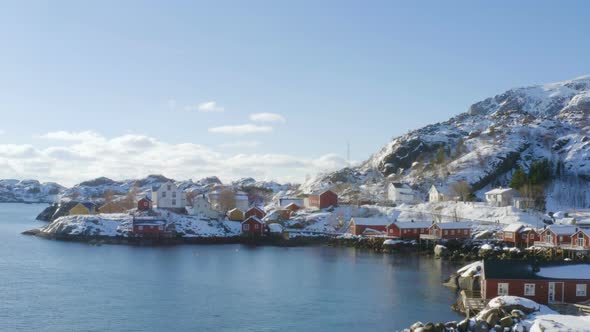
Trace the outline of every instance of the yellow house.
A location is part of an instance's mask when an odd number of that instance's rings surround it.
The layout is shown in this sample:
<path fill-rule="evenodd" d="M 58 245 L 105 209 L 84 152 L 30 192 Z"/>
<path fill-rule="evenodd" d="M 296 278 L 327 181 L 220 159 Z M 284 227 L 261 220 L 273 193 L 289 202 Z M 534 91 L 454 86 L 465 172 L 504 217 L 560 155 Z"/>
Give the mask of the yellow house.
<path fill-rule="evenodd" d="M 93 205 L 91 204 L 86 205 L 81 203 L 77 203 L 69 212 L 69 215 L 86 215 L 93 214 L 95 213 Z"/>
<path fill-rule="evenodd" d="M 127 210 L 120 205 L 114 202 L 109 202 L 99 207 L 99 213 L 105 214 L 114 213 L 125 213 L 126 211 Z"/>
<path fill-rule="evenodd" d="M 231 210 L 227 213 L 229 220 L 236 221 L 243 221 L 244 219 L 244 212 L 236 208 L 235 208 Z"/>

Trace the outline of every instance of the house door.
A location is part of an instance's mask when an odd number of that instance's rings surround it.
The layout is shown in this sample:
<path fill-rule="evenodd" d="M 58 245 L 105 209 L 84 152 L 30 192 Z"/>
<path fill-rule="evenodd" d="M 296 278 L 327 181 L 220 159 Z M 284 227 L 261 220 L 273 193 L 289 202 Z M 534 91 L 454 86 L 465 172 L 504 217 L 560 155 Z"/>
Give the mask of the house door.
<path fill-rule="evenodd" d="M 555 302 L 555 282 L 549 282 L 548 287 L 548 302 L 551 303 Z"/>
<path fill-rule="evenodd" d="M 550 303 L 563 302 L 564 300 L 564 283 L 562 282 L 549 282 L 548 287 L 548 302 Z"/>

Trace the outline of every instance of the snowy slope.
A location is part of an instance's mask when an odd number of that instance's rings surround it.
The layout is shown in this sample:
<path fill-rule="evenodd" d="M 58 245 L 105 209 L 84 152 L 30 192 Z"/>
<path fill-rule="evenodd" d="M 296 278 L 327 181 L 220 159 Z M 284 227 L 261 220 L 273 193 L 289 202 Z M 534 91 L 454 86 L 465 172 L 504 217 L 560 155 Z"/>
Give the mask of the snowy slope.
<path fill-rule="evenodd" d="M 341 185 L 351 191 L 358 190 L 360 186 L 382 181 L 386 178 L 411 184 L 418 188 L 424 196 L 431 184 L 448 184 L 462 180 L 467 181 L 481 197 L 483 191 L 493 185 L 507 185 L 515 168 L 520 167 L 527 170 L 533 161 L 546 158 L 554 163 L 559 160 L 564 163 L 564 177 L 574 179 L 581 190 L 590 194 L 590 152 L 589 122 L 590 108 L 590 75 L 571 80 L 544 85 L 513 89 L 473 104 L 468 111 L 443 122 L 430 125 L 410 132 L 393 140 L 359 166 L 316 177 L 301 186 L 303 192 L 310 192 L 317 189 Z M 442 162 L 435 162 L 436 155 L 441 147 L 447 151 Z M 558 187 L 552 188 L 551 195 L 558 196 L 564 192 Z M 380 194 L 370 186 L 367 191 L 369 196 Z M 568 204 L 566 199 L 562 199 L 559 204 Z M 554 204 L 550 197 L 549 203 Z"/>
<path fill-rule="evenodd" d="M 42 183 L 36 180 L 12 180 L 8 179 L 6 180 L 0 180 L 0 202 L 13 202 L 36 203 L 49 203 L 54 202 L 65 189 L 65 188 L 54 182 Z"/>

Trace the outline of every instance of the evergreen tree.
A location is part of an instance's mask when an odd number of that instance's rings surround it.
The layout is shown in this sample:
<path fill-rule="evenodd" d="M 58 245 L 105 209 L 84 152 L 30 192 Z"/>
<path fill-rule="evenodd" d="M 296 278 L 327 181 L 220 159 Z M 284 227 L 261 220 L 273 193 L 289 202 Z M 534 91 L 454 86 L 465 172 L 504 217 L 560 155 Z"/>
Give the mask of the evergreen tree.
<path fill-rule="evenodd" d="M 518 168 L 514 173 L 511 180 L 510 187 L 518 190 L 524 186 L 527 182 L 527 176 L 525 172 L 520 168 Z"/>
<path fill-rule="evenodd" d="M 440 146 L 438 151 L 436 155 L 436 159 L 437 163 L 442 164 L 444 162 L 445 158 L 445 151 L 444 146 Z"/>

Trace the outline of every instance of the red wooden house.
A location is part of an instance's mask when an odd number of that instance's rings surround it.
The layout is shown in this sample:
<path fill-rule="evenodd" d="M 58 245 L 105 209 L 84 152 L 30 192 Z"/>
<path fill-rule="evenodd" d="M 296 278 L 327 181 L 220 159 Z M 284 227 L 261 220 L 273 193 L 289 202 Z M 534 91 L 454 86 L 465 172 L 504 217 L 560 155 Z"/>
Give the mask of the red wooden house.
<path fill-rule="evenodd" d="M 427 234 L 429 229 L 432 224 L 431 222 L 396 222 L 391 223 L 386 227 L 387 231 L 387 236 L 392 237 L 404 239 L 419 239 L 421 234 Z"/>
<path fill-rule="evenodd" d="M 482 299 L 488 300 L 498 296 L 506 295 L 524 297 L 541 304 L 556 303 L 576 303 L 590 300 L 590 294 L 588 290 L 590 286 L 590 264 L 554 264 L 536 265 L 523 261 L 513 261 L 503 260 L 501 261 L 484 261 L 481 276 L 481 289 Z"/>
<path fill-rule="evenodd" d="M 572 236 L 579 230 L 576 226 L 555 225 L 551 225 L 543 230 L 540 234 L 540 240 L 534 243 L 534 245 L 539 247 L 554 248 L 571 245 L 572 240 Z"/>
<path fill-rule="evenodd" d="M 134 234 L 142 236 L 158 236 L 167 233 L 166 228 L 166 224 L 164 220 L 150 219 L 138 219 L 134 218 L 132 230 Z"/>
<path fill-rule="evenodd" d="M 527 247 L 532 246 L 535 242 L 540 240 L 539 234 L 531 227 L 527 225 L 519 223 L 514 223 L 506 226 L 501 233 L 501 240 L 506 243 L 514 245 L 516 247 Z"/>
<path fill-rule="evenodd" d="M 563 249 L 567 249 L 579 251 L 590 251 L 590 230 L 588 229 L 581 229 L 571 237 L 571 245 L 570 247 L 566 247 Z"/>
<path fill-rule="evenodd" d="M 322 192 L 317 192 L 311 195 L 307 199 L 308 207 L 322 209 L 338 205 L 338 195 L 330 190 L 327 190 Z"/>
<path fill-rule="evenodd" d="M 419 238 L 429 240 L 450 239 L 466 239 L 471 238 L 471 223 L 467 222 L 446 222 L 442 223 L 436 223 L 432 224 L 428 230 L 428 234 L 421 234 Z"/>
<path fill-rule="evenodd" d="M 248 210 L 247 210 L 245 214 L 245 218 L 247 219 L 248 217 L 255 216 L 260 219 L 263 219 L 266 215 L 266 213 L 261 209 L 257 207 L 253 207 Z"/>
<path fill-rule="evenodd" d="M 349 232 L 354 235 L 377 235 L 386 234 L 387 226 L 392 222 L 389 219 L 381 217 L 382 218 L 351 218 L 349 226 Z"/>
<path fill-rule="evenodd" d="M 139 200 L 137 204 L 137 209 L 141 211 L 148 211 L 152 209 L 152 200 L 146 197 L 144 197 Z"/>
<path fill-rule="evenodd" d="M 295 203 L 291 203 L 284 207 L 286 208 L 283 208 L 292 212 L 294 212 L 299 211 L 302 207 L 298 205 Z"/>
<path fill-rule="evenodd" d="M 262 221 L 262 220 L 255 216 L 251 216 L 245 220 L 241 223 L 242 230 L 242 234 L 246 235 L 250 235 L 261 236 L 265 234 L 266 228 L 265 222 Z"/>

